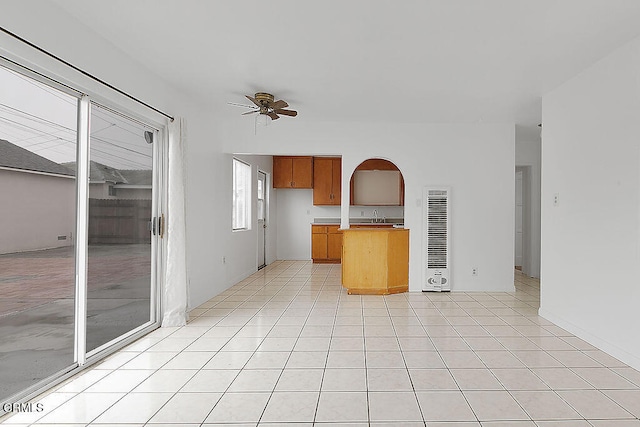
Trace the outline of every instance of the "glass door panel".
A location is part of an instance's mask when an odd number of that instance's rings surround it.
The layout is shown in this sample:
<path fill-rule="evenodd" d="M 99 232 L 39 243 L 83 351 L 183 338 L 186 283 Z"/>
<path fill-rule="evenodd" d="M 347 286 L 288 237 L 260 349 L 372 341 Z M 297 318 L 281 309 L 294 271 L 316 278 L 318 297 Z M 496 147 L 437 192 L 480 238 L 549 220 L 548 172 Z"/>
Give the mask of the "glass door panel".
<path fill-rule="evenodd" d="M 78 99 L 0 66 L 0 336 L 0 402 L 35 386 L 63 370 L 71 369 L 74 364 L 75 301 L 76 157 L 76 135 Z"/>
<path fill-rule="evenodd" d="M 86 350 L 87 354 L 153 320 L 151 307 L 152 235 L 150 229 L 150 221 L 152 217 L 153 161 L 153 141 L 156 135 L 153 130 L 136 121 L 92 103 L 90 136 L 89 167 L 88 251 Z"/>

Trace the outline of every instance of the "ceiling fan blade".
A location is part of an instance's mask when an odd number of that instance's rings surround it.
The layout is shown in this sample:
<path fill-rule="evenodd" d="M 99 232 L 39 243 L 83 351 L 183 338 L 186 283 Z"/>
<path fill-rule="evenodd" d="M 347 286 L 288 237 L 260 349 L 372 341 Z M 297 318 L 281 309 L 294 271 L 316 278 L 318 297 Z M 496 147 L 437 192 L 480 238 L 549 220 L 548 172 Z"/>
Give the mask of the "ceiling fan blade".
<path fill-rule="evenodd" d="M 279 117 L 275 112 L 270 112 L 266 114 L 273 120 L 275 120 L 279 119 Z"/>
<path fill-rule="evenodd" d="M 276 101 L 268 106 L 271 108 L 275 110 L 278 109 L 280 109 L 288 107 L 288 103 L 283 100 L 280 100 Z"/>
<path fill-rule="evenodd" d="M 257 113 L 261 110 L 256 109 L 256 110 L 246 112 L 241 114 L 241 115 L 245 115 Z"/>
<path fill-rule="evenodd" d="M 291 110 L 278 109 L 273 111 L 278 114 L 283 115 L 294 117 L 297 116 L 297 111 Z"/>
<path fill-rule="evenodd" d="M 247 99 L 248 99 L 254 103 L 254 104 L 260 108 L 262 107 L 262 104 L 256 99 L 248 95 L 245 95 Z"/>
<path fill-rule="evenodd" d="M 240 107 L 253 109 L 257 107 L 253 105 L 251 105 L 243 104 L 231 102 L 227 102 L 228 106 L 229 105 Z"/>

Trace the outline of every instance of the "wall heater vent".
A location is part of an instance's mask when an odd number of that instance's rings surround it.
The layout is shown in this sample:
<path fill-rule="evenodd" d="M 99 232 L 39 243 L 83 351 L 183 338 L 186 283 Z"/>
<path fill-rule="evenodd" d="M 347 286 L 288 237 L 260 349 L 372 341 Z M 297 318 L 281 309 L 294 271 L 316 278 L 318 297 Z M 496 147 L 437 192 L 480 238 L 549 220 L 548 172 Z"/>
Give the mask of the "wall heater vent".
<path fill-rule="evenodd" d="M 449 206 L 450 188 L 433 188 L 425 187 L 423 194 L 423 208 L 424 222 L 423 227 L 424 259 L 423 263 L 424 277 L 422 291 L 447 291 L 451 290 L 450 275 L 450 223 L 449 219 L 450 211 Z"/>

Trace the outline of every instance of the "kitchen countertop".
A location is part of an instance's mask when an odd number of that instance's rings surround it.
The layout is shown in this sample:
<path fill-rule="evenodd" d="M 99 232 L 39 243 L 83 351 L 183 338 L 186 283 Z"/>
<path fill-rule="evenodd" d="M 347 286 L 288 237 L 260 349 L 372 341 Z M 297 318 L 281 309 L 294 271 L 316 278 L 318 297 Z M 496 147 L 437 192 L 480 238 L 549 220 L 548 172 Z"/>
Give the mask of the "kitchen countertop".
<path fill-rule="evenodd" d="M 386 218 L 384 222 L 374 222 L 372 218 L 357 217 L 349 219 L 349 224 L 354 225 L 361 224 L 376 225 L 383 225 L 387 224 L 398 225 L 404 225 L 404 218 Z M 341 223 L 340 218 L 314 218 L 312 224 L 317 225 L 340 225 Z"/>

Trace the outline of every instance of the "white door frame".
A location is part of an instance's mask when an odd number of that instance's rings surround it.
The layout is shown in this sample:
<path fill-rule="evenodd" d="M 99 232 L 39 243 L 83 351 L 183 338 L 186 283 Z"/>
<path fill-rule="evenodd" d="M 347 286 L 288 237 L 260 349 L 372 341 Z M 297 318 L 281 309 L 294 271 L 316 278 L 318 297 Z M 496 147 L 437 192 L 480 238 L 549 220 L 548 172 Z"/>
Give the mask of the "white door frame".
<path fill-rule="evenodd" d="M 268 204 L 267 189 L 267 174 L 259 169 L 257 175 L 257 181 L 262 181 L 262 199 L 260 199 L 260 193 L 256 192 L 257 196 L 257 200 L 262 200 L 262 213 L 258 207 L 257 218 L 257 265 L 259 270 L 266 266 L 266 236 Z M 262 214 L 263 218 L 260 218 Z M 259 202 L 257 202 L 258 206 Z"/>

